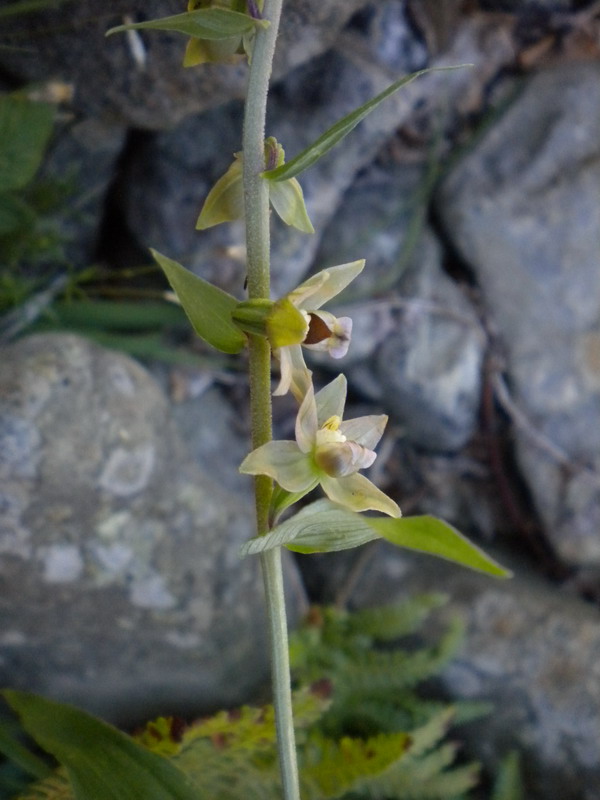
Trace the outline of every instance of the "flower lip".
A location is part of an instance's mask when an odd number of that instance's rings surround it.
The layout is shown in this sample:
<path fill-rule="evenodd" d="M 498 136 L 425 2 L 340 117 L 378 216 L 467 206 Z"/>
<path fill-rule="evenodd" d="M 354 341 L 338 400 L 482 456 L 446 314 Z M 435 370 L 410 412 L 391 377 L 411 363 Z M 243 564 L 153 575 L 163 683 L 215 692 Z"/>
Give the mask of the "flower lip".
<path fill-rule="evenodd" d="M 327 325 L 325 321 L 318 315 L 314 313 L 309 313 L 309 322 L 308 331 L 303 343 L 310 345 L 316 344 L 328 339 L 332 334 L 332 330 Z"/>

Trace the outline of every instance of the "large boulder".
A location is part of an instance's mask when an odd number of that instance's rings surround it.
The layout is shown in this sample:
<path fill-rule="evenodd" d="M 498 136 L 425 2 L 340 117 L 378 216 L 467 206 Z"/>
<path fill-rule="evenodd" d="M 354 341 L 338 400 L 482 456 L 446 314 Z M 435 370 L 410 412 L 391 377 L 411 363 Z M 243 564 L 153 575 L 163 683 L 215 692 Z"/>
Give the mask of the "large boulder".
<path fill-rule="evenodd" d="M 517 412 L 515 432 L 518 460 L 549 538 L 561 559 L 573 565 L 600 566 L 600 272 L 598 268 L 598 231 L 600 227 L 600 67 L 595 64 L 561 66 L 535 75 L 502 117 L 470 151 L 445 180 L 438 197 L 438 209 L 449 239 L 475 274 L 506 357 L 507 372 Z"/>
<path fill-rule="evenodd" d="M 159 712 L 192 713 L 197 710 L 242 701 L 265 679 L 268 667 L 262 585 L 256 560 L 239 560 L 238 546 L 253 533 L 253 506 L 249 494 L 229 491 L 212 480 L 210 462 L 201 470 L 189 455 L 172 418 L 166 397 L 145 369 L 127 357 L 68 334 L 29 337 L 3 350 L 0 365 L 0 476 L 1 480 L 0 573 L 0 684 L 37 691 L 84 706 L 111 719 L 137 719 Z M 294 620 L 302 596 L 294 583 L 291 616 Z"/>

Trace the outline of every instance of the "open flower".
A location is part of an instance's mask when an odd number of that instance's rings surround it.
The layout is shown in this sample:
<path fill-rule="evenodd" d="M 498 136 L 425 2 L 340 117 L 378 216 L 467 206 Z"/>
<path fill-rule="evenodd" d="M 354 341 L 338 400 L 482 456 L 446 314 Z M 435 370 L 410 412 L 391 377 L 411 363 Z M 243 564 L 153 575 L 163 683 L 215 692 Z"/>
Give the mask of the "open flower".
<path fill-rule="evenodd" d="M 347 353 L 351 338 L 352 320 L 348 317 L 337 318 L 331 313 L 321 310 L 322 306 L 342 291 L 364 268 L 365 261 L 363 259 L 323 270 L 308 279 L 284 298 L 302 313 L 307 323 L 306 333 L 300 343 L 279 347 L 275 352 L 280 361 L 281 379 L 273 394 L 282 396 L 290 390 L 301 403 L 311 382 L 311 373 L 306 366 L 302 352 L 302 346 L 312 350 L 327 351 L 333 358 L 340 359 Z"/>
<path fill-rule="evenodd" d="M 271 441 L 254 450 L 245 458 L 240 467 L 242 474 L 266 475 L 274 479 L 285 490 L 295 493 L 306 493 L 320 484 L 329 499 L 354 511 L 378 510 L 393 517 L 401 517 L 401 512 L 397 504 L 365 477 L 359 474 L 359 470 L 370 466 L 377 456 L 373 449 L 380 439 L 387 422 L 387 415 L 372 415 L 346 421 L 342 420 L 346 397 L 347 384 L 345 376 L 341 375 L 315 395 L 312 383 L 307 391 L 298 413 L 295 429 L 296 441 Z"/>

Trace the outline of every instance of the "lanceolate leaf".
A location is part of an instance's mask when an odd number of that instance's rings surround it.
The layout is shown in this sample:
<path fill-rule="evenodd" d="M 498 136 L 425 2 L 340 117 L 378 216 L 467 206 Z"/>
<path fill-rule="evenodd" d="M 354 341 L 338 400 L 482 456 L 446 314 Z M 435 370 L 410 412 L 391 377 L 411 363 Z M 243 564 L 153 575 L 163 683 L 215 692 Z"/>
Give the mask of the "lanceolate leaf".
<path fill-rule="evenodd" d="M 294 177 L 310 167 L 344 138 L 372 111 L 385 99 L 420 76 L 430 72 L 449 69 L 454 69 L 468 65 L 457 65 L 459 66 L 425 69 L 412 73 L 395 82 L 378 95 L 337 122 L 308 147 L 288 162 L 274 169 L 262 173 L 264 177 L 272 181 L 283 181 Z"/>
<path fill-rule="evenodd" d="M 377 517 L 364 518 L 371 528 L 392 544 L 427 553 L 458 563 L 466 567 L 500 577 L 509 578 L 511 573 L 485 554 L 482 550 L 472 543 L 452 526 L 432 516 L 423 516 L 405 517 L 401 519 Z"/>
<path fill-rule="evenodd" d="M 271 533 L 251 539 L 242 546 L 241 555 L 255 554 L 279 546 L 285 546 L 289 549 L 300 553 L 329 552 L 356 547 L 378 538 L 378 534 L 366 524 L 366 519 L 360 515 L 346 510 L 326 499 L 322 499 L 306 507 L 293 517 L 275 528 Z"/>
<path fill-rule="evenodd" d="M 43 749 L 49 752 L 67 769 L 76 800 L 178 800 L 203 800 L 207 796 L 200 793 L 192 780 L 166 759 L 149 751 L 115 728 L 83 711 L 25 692 L 5 690 L 3 694 L 8 703 L 20 716 L 25 729 Z"/>
<path fill-rule="evenodd" d="M 347 510 L 325 498 L 306 507 L 293 517 L 275 528 L 271 533 L 251 539 L 242 546 L 241 555 L 256 554 L 281 545 L 300 553 L 328 552 L 352 548 L 378 538 L 383 538 L 395 545 L 441 557 L 469 568 L 499 577 L 510 577 L 510 572 L 502 567 L 450 525 L 432 516 L 399 517 L 367 516 Z"/>
<path fill-rule="evenodd" d="M 158 19 L 116 26 L 107 31 L 107 36 L 112 34 L 129 30 L 162 30 L 173 31 L 197 38 L 208 40 L 220 40 L 247 33 L 257 25 L 268 25 L 266 21 L 254 19 L 250 16 L 223 8 L 207 8 Z"/>
<path fill-rule="evenodd" d="M 151 250 L 152 255 L 164 272 L 197 334 L 207 342 L 222 352 L 233 354 L 240 352 L 246 344 L 246 337 L 231 320 L 231 314 L 238 304 L 238 300 L 231 295 L 193 274 L 177 262 L 162 255 L 155 250 Z"/>

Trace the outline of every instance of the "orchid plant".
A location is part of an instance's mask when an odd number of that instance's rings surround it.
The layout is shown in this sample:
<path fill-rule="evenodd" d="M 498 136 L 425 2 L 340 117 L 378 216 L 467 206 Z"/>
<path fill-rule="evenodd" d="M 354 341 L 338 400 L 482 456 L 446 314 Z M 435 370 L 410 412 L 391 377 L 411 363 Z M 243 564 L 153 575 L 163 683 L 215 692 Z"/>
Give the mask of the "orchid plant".
<path fill-rule="evenodd" d="M 253 448 L 239 467 L 242 473 L 255 476 L 256 536 L 242 548 L 243 555 L 259 553 L 263 570 L 270 630 L 274 702 L 284 800 L 299 800 L 289 673 L 287 634 L 281 562 L 282 547 L 307 553 L 339 550 L 381 537 L 399 546 L 427 552 L 502 578 L 509 574 L 451 526 L 430 516 L 402 518 L 398 504 L 359 472 L 375 462 L 376 448 L 388 419 L 382 414 L 343 420 L 347 381 L 342 374 L 321 389 L 315 389 L 312 371 L 306 366 L 302 348 L 325 351 L 336 360 L 344 357 L 350 343 L 352 321 L 322 309 L 359 275 L 366 263 L 363 259 L 322 270 L 276 301 L 270 298 L 270 205 L 284 223 L 308 234 L 313 231 L 297 175 L 317 162 L 385 98 L 427 70 L 402 77 L 377 96 L 336 123 L 308 147 L 286 164 L 283 147 L 272 137 L 265 138 L 265 120 L 269 83 L 283 0 L 190 0 L 187 12 L 161 19 L 119 26 L 108 33 L 133 29 L 177 31 L 189 37 L 184 59 L 185 67 L 248 57 L 249 69 L 241 152 L 209 193 L 197 221 L 198 231 L 236 219 L 245 218 L 248 285 L 248 297 L 242 300 L 203 280 L 172 259 L 152 250 L 198 335 L 224 353 L 235 354 L 248 348 Z M 298 403 L 294 441 L 276 441 L 272 439 L 271 394 L 277 397 L 291 392 Z M 296 511 L 293 506 L 320 485 L 325 496 Z M 279 360 L 280 380 L 273 392 L 271 382 L 272 353 Z"/>

